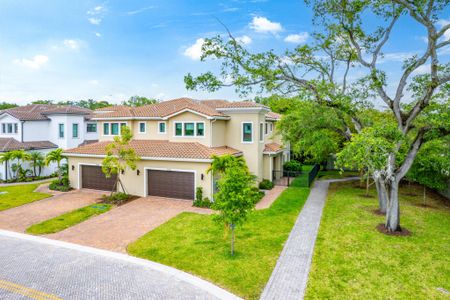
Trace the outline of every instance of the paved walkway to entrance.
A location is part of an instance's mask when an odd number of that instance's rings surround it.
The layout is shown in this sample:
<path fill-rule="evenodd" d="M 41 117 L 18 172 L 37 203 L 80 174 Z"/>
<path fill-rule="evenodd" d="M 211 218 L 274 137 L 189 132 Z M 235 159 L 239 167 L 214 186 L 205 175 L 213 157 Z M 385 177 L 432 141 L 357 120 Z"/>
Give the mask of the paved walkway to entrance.
<path fill-rule="evenodd" d="M 276 185 L 270 190 L 266 191 L 266 193 L 264 197 L 256 204 L 256 209 L 259 210 L 269 208 L 272 204 L 278 197 L 287 187 L 288 186 L 280 186 Z"/>
<path fill-rule="evenodd" d="M 236 296 L 202 279 L 176 269 L 153 262 L 121 254 L 33 236 L 4 231 L 0 230 L 0 299 L 81 299 L 97 299 L 101 300 L 120 299 L 238 299 Z"/>
<path fill-rule="evenodd" d="M 262 294 L 261 299 L 303 299 L 306 287 L 316 239 L 325 202 L 330 182 L 344 181 L 360 179 L 357 177 L 332 180 L 316 181 L 302 210 L 298 217 L 286 243 L 278 260 L 275 268 Z"/>
<path fill-rule="evenodd" d="M 125 253 L 127 245 L 136 240 L 143 235 L 161 225 L 182 212 L 213 213 L 208 209 L 197 208 L 192 206 L 192 201 L 173 199 L 152 196 L 138 199 L 113 209 L 105 213 L 87 220 L 81 223 L 57 233 L 48 235 L 46 237 L 98 248 Z"/>
<path fill-rule="evenodd" d="M 24 232 L 29 226 L 55 217 L 65 213 L 100 201 L 100 197 L 103 192 L 95 191 L 80 191 L 75 191 L 59 194 L 52 197 L 37 201 L 13 208 L 5 210 L 0 212 L 0 229 L 10 230 L 20 232 Z"/>

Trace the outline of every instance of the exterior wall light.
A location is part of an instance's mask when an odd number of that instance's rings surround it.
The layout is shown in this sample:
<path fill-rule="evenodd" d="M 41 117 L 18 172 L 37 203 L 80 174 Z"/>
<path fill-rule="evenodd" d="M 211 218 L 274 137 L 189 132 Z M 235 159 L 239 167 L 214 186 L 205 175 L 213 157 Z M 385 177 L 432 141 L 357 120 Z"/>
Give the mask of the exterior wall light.
<path fill-rule="evenodd" d="M 137 176 L 141 175 L 140 174 L 140 170 L 138 168 L 137 172 Z"/>
<path fill-rule="evenodd" d="M 72 172 L 73 171 L 75 170 L 75 166 L 73 164 L 71 167 Z"/>
<path fill-rule="evenodd" d="M 204 180 L 204 174 L 201 174 L 201 180 Z"/>

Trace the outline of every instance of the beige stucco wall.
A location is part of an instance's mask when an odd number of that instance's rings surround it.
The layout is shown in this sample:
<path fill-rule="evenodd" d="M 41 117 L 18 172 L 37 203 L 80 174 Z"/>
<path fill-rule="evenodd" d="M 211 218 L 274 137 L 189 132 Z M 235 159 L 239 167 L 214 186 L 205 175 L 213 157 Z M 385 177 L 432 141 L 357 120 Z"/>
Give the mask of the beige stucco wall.
<path fill-rule="evenodd" d="M 211 140 L 211 146 L 213 147 L 226 146 L 226 142 L 227 126 L 228 121 L 226 120 L 210 120 L 211 124 L 212 131 Z"/>
<path fill-rule="evenodd" d="M 265 112 L 247 112 L 243 113 L 233 112 L 227 112 L 227 115 L 231 116 L 231 120 L 227 121 L 226 140 L 226 144 L 231 147 L 241 150 L 249 168 L 252 173 L 257 176 L 259 182 L 263 177 L 263 157 L 262 153 L 264 149 L 264 142 L 259 142 L 259 126 L 260 122 L 265 122 Z M 242 142 L 242 122 L 253 122 L 253 141 L 250 143 L 246 143 Z"/>
<path fill-rule="evenodd" d="M 212 198 L 211 192 L 212 186 L 211 174 L 207 174 L 206 171 L 211 164 L 202 162 L 160 161 L 146 161 L 142 160 L 137 163 L 137 169 L 135 170 L 127 169 L 123 175 L 119 176 L 126 189 L 127 193 L 143 197 L 146 197 L 146 187 L 147 183 L 146 176 L 146 168 L 157 169 L 170 171 L 183 170 L 195 171 L 195 188 L 199 186 L 203 188 L 203 196 L 206 197 Z M 73 188 L 77 188 L 81 187 L 81 182 L 79 182 L 80 175 L 79 177 L 80 166 L 84 164 L 97 165 L 101 166 L 102 158 L 74 157 L 68 157 L 69 173 L 69 177 L 70 183 Z M 140 175 L 136 175 L 138 170 L 140 170 Z M 201 177 L 202 173 L 204 177 L 202 181 Z M 74 166 L 74 170 L 72 172 L 72 166 Z"/>
<path fill-rule="evenodd" d="M 271 163 L 270 163 L 272 158 L 268 155 L 264 155 L 263 158 L 263 179 L 266 179 L 272 181 L 272 174 Z"/>

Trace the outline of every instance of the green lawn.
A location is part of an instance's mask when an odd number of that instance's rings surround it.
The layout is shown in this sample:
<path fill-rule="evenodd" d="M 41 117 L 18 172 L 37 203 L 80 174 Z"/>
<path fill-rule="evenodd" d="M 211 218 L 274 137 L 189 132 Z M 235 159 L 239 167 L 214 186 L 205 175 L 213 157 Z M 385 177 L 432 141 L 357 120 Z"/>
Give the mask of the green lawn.
<path fill-rule="evenodd" d="M 112 208 L 112 205 L 108 204 L 93 204 L 61 215 L 57 217 L 33 225 L 26 230 L 27 233 L 36 234 L 48 234 L 58 232 L 63 230 L 67 228 L 82 222 L 93 216 L 95 216 L 106 212 Z"/>
<path fill-rule="evenodd" d="M 18 185 L 14 186 L 0 187 L 0 204 L 0 211 L 1 211 L 36 201 L 46 198 L 51 197 L 51 194 L 34 192 L 35 189 L 43 183 L 30 184 Z M 7 192 L 4 194 L 1 192 Z"/>
<path fill-rule="evenodd" d="M 417 206 L 421 203 L 421 187 L 406 187 L 401 190 L 401 225 L 412 232 L 411 236 L 396 237 L 383 235 L 375 229 L 376 225 L 384 222 L 384 216 L 377 216 L 371 212 L 378 207 L 376 198 L 363 198 L 364 190 L 357 187 L 358 183 L 346 183 L 332 184 L 324 211 L 316 246 L 306 295 L 307 299 L 447 299 L 449 297 L 436 289 L 439 288 L 450 289 L 450 208 L 444 206 L 437 196 L 429 201 L 435 208 L 426 208 Z M 373 188 L 370 193 L 375 196 Z"/>
<path fill-rule="evenodd" d="M 347 177 L 359 176 L 359 173 L 354 171 L 345 171 L 341 174 L 339 170 L 329 170 L 325 171 L 321 170 L 320 172 L 319 170 L 318 178 L 322 180 L 329 179 L 339 179 Z"/>
<path fill-rule="evenodd" d="M 236 294 L 248 299 L 257 299 L 269 278 L 284 244 L 301 209 L 309 193 L 309 188 L 290 187 L 282 193 L 270 208 L 253 212 L 243 227 L 237 229 L 236 240 L 236 253 L 233 258 L 229 253 L 229 239 L 225 235 L 224 228 L 213 222 L 211 216 L 192 213 L 183 213 L 145 235 L 135 242 L 128 246 L 128 252 L 132 255 L 156 261 L 194 274 L 210 281 Z"/>

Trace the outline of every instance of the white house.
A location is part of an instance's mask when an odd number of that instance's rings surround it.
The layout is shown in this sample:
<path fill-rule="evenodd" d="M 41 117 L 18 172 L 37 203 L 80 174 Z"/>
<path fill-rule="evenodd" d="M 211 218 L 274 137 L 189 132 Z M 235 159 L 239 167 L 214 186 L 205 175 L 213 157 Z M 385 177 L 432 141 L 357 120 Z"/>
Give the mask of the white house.
<path fill-rule="evenodd" d="M 91 142 L 95 142 L 98 138 L 96 121 L 91 121 L 91 110 L 73 106 L 45 105 L 41 104 L 34 104 L 0 111 L 0 152 L 4 152 L 21 149 L 28 151 L 39 151 L 45 154 L 57 148 L 67 149 Z M 43 169 L 42 176 L 49 175 L 55 171 L 55 166 L 50 166 Z M 6 164 L 0 164 L 0 179 L 6 179 Z"/>

